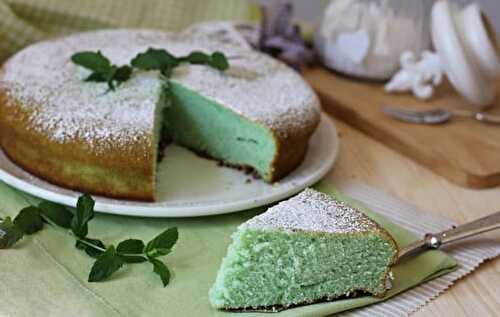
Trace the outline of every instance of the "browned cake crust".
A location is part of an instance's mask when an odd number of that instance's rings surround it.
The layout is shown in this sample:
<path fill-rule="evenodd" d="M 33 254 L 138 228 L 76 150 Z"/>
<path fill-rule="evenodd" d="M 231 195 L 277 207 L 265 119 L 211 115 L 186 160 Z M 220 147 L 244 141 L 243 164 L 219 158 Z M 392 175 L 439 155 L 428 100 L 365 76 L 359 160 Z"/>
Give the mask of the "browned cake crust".
<path fill-rule="evenodd" d="M 10 98 L 4 89 L 0 88 L 0 145 L 7 156 L 15 163 L 31 173 L 57 185 L 83 192 L 115 198 L 148 201 L 154 201 L 155 195 L 155 171 L 150 162 L 156 159 L 151 156 L 155 154 L 153 138 L 123 145 L 113 145 L 104 147 L 98 151 L 92 150 L 85 141 L 72 140 L 64 143 L 56 143 L 47 136 L 32 129 L 29 123 L 30 114 L 26 107 L 22 107 L 17 101 Z"/>
<path fill-rule="evenodd" d="M 314 122 L 307 128 L 297 131 L 290 132 L 288 136 L 284 137 L 274 133 L 277 146 L 277 151 L 272 166 L 272 177 L 269 182 L 274 182 L 279 180 L 288 175 L 292 171 L 300 165 L 303 161 L 307 152 L 309 140 L 312 134 L 313 134 L 319 123 L 319 118 L 314 124 Z"/>

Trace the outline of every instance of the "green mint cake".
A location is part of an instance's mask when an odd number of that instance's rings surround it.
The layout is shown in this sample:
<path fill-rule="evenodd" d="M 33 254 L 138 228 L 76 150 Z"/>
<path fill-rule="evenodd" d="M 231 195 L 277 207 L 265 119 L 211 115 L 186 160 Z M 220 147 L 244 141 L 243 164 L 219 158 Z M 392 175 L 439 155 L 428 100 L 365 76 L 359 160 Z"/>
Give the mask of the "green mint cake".
<path fill-rule="evenodd" d="M 151 30 L 120 29 L 88 32 L 40 42 L 29 46 L 12 57 L 0 68 L 0 145 L 9 158 L 28 171 L 53 183 L 81 191 L 112 197 L 152 201 L 155 197 L 158 146 L 165 138 L 233 166 L 251 168 L 267 182 L 277 181 L 295 169 L 304 159 L 309 139 L 319 123 L 320 109 L 317 97 L 312 90 L 296 72 L 280 62 L 258 52 L 239 46 L 193 38 L 188 34 L 175 34 Z M 183 65 L 177 68 L 168 80 L 156 71 L 134 71 L 130 79 L 108 92 L 107 83 L 85 82 L 90 72 L 70 61 L 73 54 L 84 51 L 100 51 L 115 65 L 126 65 L 139 53 L 151 48 L 166 50 L 177 56 L 184 56 L 194 51 L 209 53 L 220 51 L 229 58 L 230 68 L 223 72 L 203 65 Z"/>
<path fill-rule="evenodd" d="M 273 207 L 264 213 L 253 218 L 241 225 L 233 235 L 233 241 L 226 256 L 223 260 L 215 282 L 209 293 L 210 302 L 214 307 L 224 309 L 266 309 L 311 303 L 322 300 L 330 300 L 358 291 L 370 293 L 376 296 L 383 296 L 390 284 L 390 269 L 396 258 L 398 251 L 395 241 L 386 231 L 360 211 L 330 196 L 311 189 L 307 189 L 296 196 Z"/>

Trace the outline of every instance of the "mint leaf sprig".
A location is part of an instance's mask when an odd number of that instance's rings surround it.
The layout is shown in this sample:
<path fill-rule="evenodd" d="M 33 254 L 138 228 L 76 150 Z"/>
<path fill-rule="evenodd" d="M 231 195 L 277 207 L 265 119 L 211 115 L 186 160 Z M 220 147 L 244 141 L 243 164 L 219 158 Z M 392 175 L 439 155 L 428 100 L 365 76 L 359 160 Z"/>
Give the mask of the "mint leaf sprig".
<path fill-rule="evenodd" d="M 119 66 L 111 64 L 110 60 L 101 53 L 101 51 L 94 52 L 88 51 L 79 52 L 71 56 L 72 62 L 85 68 L 93 72 L 83 81 L 102 82 L 107 82 L 109 90 L 115 91 L 115 82 L 117 86 L 129 79 L 132 73 L 132 69 L 130 66 L 126 65 Z"/>
<path fill-rule="evenodd" d="M 119 66 L 111 64 L 110 60 L 99 51 L 95 52 L 87 51 L 75 53 L 71 58 L 72 62 L 93 72 L 83 81 L 103 82 L 107 82 L 110 90 L 115 90 L 115 82 L 117 86 L 131 78 L 133 69 L 148 70 L 158 70 L 161 74 L 167 78 L 171 76 L 173 69 L 179 66 L 183 63 L 187 63 L 201 65 L 206 65 L 222 72 L 229 68 L 229 63 L 227 57 L 221 52 L 217 51 L 209 54 L 199 51 L 194 51 L 185 56 L 176 57 L 165 49 L 156 49 L 150 47 L 144 52 L 138 54 L 131 60 L 130 65 L 125 65 Z"/>
<path fill-rule="evenodd" d="M 94 217 L 94 201 L 90 195 L 85 194 L 79 197 L 75 213 L 73 213 L 63 206 L 52 202 L 44 201 L 37 206 L 30 206 L 22 209 L 13 221 L 9 216 L 0 221 L 0 249 L 7 249 L 13 246 L 26 235 L 30 235 L 42 230 L 45 224 L 66 229 L 69 234 L 75 238 L 76 242 L 75 247 L 83 251 L 89 256 L 96 259 L 88 276 L 88 282 L 97 282 L 104 281 L 126 264 L 149 262 L 153 265 L 153 272 L 159 276 L 164 286 L 168 285 L 170 278 L 170 272 L 168 268 L 159 258 L 170 253 L 178 239 L 178 231 L 175 227 L 165 230 L 146 244 L 140 239 L 127 239 L 119 243 L 116 248 L 112 245 L 107 246 L 100 240 L 87 237 L 88 233 L 88 224 Z"/>
<path fill-rule="evenodd" d="M 185 56 L 176 57 L 164 49 L 160 49 L 148 48 L 146 52 L 140 53 L 132 59 L 131 64 L 134 68 L 145 70 L 159 70 L 165 77 L 170 77 L 173 69 L 184 63 L 196 64 L 201 65 L 206 65 L 220 71 L 224 71 L 229 68 L 229 64 L 225 55 L 220 52 L 215 52 L 210 55 L 200 51 L 195 51 Z"/>
<path fill-rule="evenodd" d="M 15 225 L 10 217 L 6 217 L 0 225 L 0 249 L 4 249 L 12 247 L 16 243 L 21 240 L 24 234 L 22 230 L 16 225 Z"/>

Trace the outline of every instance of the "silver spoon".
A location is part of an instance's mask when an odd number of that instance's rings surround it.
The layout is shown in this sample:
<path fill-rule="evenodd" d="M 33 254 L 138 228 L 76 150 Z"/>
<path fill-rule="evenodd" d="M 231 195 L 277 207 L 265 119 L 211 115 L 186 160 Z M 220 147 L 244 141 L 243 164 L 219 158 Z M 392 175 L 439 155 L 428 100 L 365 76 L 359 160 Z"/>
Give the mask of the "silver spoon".
<path fill-rule="evenodd" d="M 437 249 L 444 245 L 463 239 L 500 228 L 500 212 L 490 215 L 479 219 L 436 234 L 426 234 L 423 239 L 415 242 L 407 246 L 400 250 L 398 258 L 398 261 L 419 253 L 427 249 Z"/>
<path fill-rule="evenodd" d="M 401 121 L 419 124 L 440 124 L 448 122 L 454 117 L 462 117 L 471 118 L 481 122 L 493 124 L 500 124 L 500 115 L 494 115 L 483 112 L 477 112 L 454 109 L 444 109 L 440 108 L 431 110 L 421 111 L 404 109 L 390 106 L 382 106 L 382 111 L 386 114 Z"/>

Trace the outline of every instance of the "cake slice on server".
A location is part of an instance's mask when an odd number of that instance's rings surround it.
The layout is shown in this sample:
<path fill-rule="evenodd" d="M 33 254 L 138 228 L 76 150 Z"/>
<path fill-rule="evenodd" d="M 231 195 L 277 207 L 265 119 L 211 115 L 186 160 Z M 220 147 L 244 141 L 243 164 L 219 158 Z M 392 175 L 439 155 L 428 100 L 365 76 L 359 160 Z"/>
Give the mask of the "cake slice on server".
<path fill-rule="evenodd" d="M 209 296 L 212 306 L 223 309 L 265 309 L 298 305 L 333 299 L 358 291 L 370 293 L 376 296 L 384 296 L 390 282 L 390 270 L 396 259 L 398 251 L 396 243 L 389 233 L 360 211 L 330 196 L 311 189 L 306 189 L 300 194 L 271 208 L 266 212 L 251 219 L 240 226 L 233 236 L 233 240 L 223 261 Z"/>

